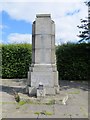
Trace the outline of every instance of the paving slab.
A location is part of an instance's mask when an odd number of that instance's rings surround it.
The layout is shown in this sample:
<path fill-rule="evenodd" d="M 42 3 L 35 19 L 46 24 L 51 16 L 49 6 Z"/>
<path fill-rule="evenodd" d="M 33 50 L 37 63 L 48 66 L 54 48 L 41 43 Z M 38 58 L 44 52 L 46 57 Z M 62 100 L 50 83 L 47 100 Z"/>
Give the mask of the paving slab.
<path fill-rule="evenodd" d="M 65 106 L 59 102 L 54 103 L 56 104 L 46 104 L 30 102 L 29 103 L 27 102 L 23 104 L 18 104 L 15 100 L 12 89 L 14 89 L 18 92 L 19 92 L 20 97 L 24 99 L 24 100 L 27 99 L 27 100 L 29 99 L 34 101 L 34 99 L 29 97 L 25 92 L 25 86 L 26 88 L 25 80 L 21 79 L 21 80 L 18 79 L 14 80 L 4 79 L 3 82 L 0 82 L 0 86 L 2 86 L 2 89 L 0 89 L 0 106 L 2 106 L 0 110 L 1 111 L 2 109 L 2 114 L 0 116 L 2 115 L 2 118 L 71 118 L 88 118 L 88 86 L 87 82 L 79 83 L 81 82 L 74 82 L 62 80 L 60 83 L 60 93 L 57 98 L 59 99 L 61 97 L 60 94 L 64 94 L 67 93 L 68 95 L 68 99 Z M 41 114 L 45 112 L 47 112 L 47 114 Z M 53 100 L 53 97 L 52 98 Z"/>

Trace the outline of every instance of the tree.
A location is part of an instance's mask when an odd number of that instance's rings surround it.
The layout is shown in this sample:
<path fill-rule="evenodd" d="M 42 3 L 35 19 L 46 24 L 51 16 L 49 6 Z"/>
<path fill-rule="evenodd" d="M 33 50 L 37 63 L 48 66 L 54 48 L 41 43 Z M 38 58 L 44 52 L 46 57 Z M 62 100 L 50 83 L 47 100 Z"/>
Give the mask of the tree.
<path fill-rule="evenodd" d="M 84 2 L 88 7 L 88 17 L 85 18 L 87 19 L 80 19 L 81 21 L 81 25 L 79 26 L 80 25 L 76 26 L 80 29 L 81 29 L 79 32 L 78 38 L 79 37 L 82 39 L 78 41 L 81 42 L 86 41 L 90 42 L 90 1 L 88 2 Z"/>

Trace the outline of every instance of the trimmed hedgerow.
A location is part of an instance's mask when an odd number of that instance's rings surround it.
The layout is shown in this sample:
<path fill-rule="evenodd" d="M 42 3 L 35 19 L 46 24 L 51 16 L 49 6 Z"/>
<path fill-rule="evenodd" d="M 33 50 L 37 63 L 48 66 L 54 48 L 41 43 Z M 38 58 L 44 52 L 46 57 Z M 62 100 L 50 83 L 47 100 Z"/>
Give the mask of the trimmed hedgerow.
<path fill-rule="evenodd" d="M 0 79 L 2 75 L 2 44 L 0 44 Z"/>
<path fill-rule="evenodd" d="M 29 44 L 10 44 L 8 45 L 2 45 L 2 78 L 25 78 L 27 77 L 27 73 L 29 69 L 29 65 L 31 64 L 31 45 Z"/>
<path fill-rule="evenodd" d="M 77 44 L 72 44 L 68 43 L 70 44 L 66 44 L 59 46 L 57 46 L 56 50 L 57 64 L 57 68 L 59 72 L 59 79 L 78 80 L 88 80 L 88 74 L 90 67 L 89 69 L 90 63 L 90 55 L 89 57 L 90 49 L 90 43 L 86 44 L 87 43 Z"/>
<path fill-rule="evenodd" d="M 56 53 L 57 63 L 57 67 L 59 74 L 59 79 L 74 80 L 88 80 L 90 65 L 90 55 L 89 57 L 90 49 L 90 43 L 86 44 L 87 43 L 82 43 L 80 44 L 64 44 L 60 46 L 60 45 L 56 47 Z M 29 69 L 29 67 L 31 63 L 31 45 L 29 44 L 11 44 L 7 45 L 2 45 L 2 78 L 27 78 L 27 74 Z"/>

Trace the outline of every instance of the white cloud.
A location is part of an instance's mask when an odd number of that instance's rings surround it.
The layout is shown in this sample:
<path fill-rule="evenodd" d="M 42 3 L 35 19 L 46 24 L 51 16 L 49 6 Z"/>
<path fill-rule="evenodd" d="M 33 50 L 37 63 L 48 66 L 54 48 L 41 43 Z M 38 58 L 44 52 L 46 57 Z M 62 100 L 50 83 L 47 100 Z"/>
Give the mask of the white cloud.
<path fill-rule="evenodd" d="M 83 4 L 84 0 L 54 0 L 50 0 L 47 2 L 46 2 L 47 0 L 43 0 L 43 2 L 42 2 L 39 0 L 36 1 L 38 2 L 34 2 L 37 0 L 19 0 L 19 3 L 17 0 L 13 0 L 15 2 L 10 2 L 11 0 L 3 0 L 3 7 L 2 9 L 8 13 L 11 17 L 13 19 L 20 20 L 24 20 L 32 23 L 35 19 L 36 14 L 43 13 L 50 13 L 52 17 L 56 24 L 56 41 L 63 42 L 72 41 L 76 39 L 76 40 L 79 39 L 75 36 L 77 35 L 79 30 L 78 31 L 77 25 L 80 25 L 80 19 L 86 17 L 88 12 L 87 11 L 87 7 L 84 3 Z M 67 16 L 68 11 L 69 12 L 73 13 L 76 10 L 80 10 L 79 12 L 72 15 Z"/>
<path fill-rule="evenodd" d="M 0 28 L 1 29 L 3 29 L 3 25 L 1 23 Z"/>
<path fill-rule="evenodd" d="M 0 38 L 0 44 L 2 44 L 2 40 Z"/>
<path fill-rule="evenodd" d="M 83 0 L 72 0 L 74 1 L 70 0 L 42 0 L 44 1 L 38 0 L 18 0 L 20 1 L 16 0 L 13 0 L 13 2 L 81 2 Z M 2 2 L 12 2 L 12 0 L 2 0 Z"/>
<path fill-rule="evenodd" d="M 31 41 L 31 34 L 23 34 L 15 33 L 11 33 L 8 37 L 8 43 L 29 43 L 30 45 Z"/>
<path fill-rule="evenodd" d="M 8 28 L 8 26 L 0 24 L 0 28 L 1 30 L 5 28 Z"/>

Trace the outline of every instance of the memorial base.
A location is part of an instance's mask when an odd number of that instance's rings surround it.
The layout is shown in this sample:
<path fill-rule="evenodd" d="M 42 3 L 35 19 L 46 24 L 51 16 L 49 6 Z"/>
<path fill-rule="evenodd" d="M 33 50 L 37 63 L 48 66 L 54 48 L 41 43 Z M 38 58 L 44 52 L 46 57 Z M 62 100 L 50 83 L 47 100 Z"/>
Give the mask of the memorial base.
<path fill-rule="evenodd" d="M 34 96 L 37 92 L 37 89 L 39 85 L 39 83 L 43 83 L 42 84 L 45 89 L 45 95 L 53 95 L 59 92 L 58 76 L 58 73 L 56 69 L 56 65 L 54 64 L 33 64 L 35 65 L 31 65 L 31 66 L 28 73 L 28 91 L 29 95 L 33 95 L 34 93 Z"/>
<path fill-rule="evenodd" d="M 40 94 L 42 92 L 43 94 L 42 95 L 44 97 L 44 96 L 52 96 L 58 94 L 61 92 L 59 91 L 59 86 L 58 87 L 44 87 L 44 89 L 42 91 L 35 87 L 30 87 L 30 86 L 28 86 L 26 87 L 26 93 L 28 93 L 29 94 L 29 96 L 37 96 L 37 97 L 40 97 Z M 40 92 L 41 91 L 41 92 Z"/>

